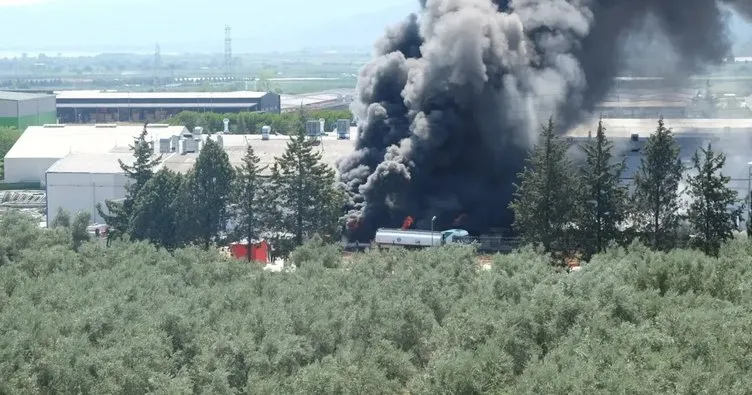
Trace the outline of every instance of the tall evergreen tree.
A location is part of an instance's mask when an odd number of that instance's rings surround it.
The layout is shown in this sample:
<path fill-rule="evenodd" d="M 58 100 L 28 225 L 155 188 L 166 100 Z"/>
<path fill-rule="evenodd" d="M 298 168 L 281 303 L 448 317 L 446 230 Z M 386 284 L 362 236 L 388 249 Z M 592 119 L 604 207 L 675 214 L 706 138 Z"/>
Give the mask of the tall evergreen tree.
<path fill-rule="evenodd" d="M 526 160 L 526 167 L 518 176 L 520 184 L 515 184 L 514 201 L 509 205 L 515 215 L 514 227 L 520 232 L 525 242 L 532 243 L 540 242 L 547 251 L 563 251 L 571 247 L 573 232 L 571 228 L 576 214 L 577 179 L 573 170 L 573 164 L 567 157 L 567 144 L 555 134 L 553 119 L 549 119 L 548 125 L 542 128 L 539 140 Z"/>
<path fill-rule="evenodd" d="M 316 233 L 326 239 L 331 240 L 336 238 L 340 230 L 338 225 L 344 197 L 340 190 L 335 187 L 335 173 L 333 169 L 321 161 L 322 155 L 314 150 L 314 144 L 306 138 L 305 128 L 300 130 L 291 138 L 283 155 L 276 160 L 271 170 L 271 175 L 268 201 L 272 203 L 275 221 L 272 225 L 281 232 L 293 234 L 295 245 L 301 245 L 305 239 Z"/>
<path fill-rule="evenodd" d="M 128 165 L 119 159 L 119 164 L 129 181 L 126 187 L 126 195 L 124 199 L 119 201 L 106 201 L 105 204 L 108 210 L 103 209 L 101 204 L 97 204 L 97 209 L 100 215 L 108 226 L 108 242 L 111 237 L 123 235 L 127 231 L 133 211 L 134 202 L 139 192 L 148 181 L 154 175 L 154 169 L 162 162 L 162 156 L 155 157 L 153 145 L 146 140 L 148 123 L 146 123 L 141 133 L 130 148 L 134 156 L 133 165 Z"/>
<path fill-rule="evenodd" d="M 194 243 L 199 237 L 199 226 L 195 212 L 196 204 L 194 194 L 195 177 L 194 172 L 195 169 L 192 169 L 182 177 L 182 181 L 175 195 L 170 207 L 175 216 L 175 241 L 177 246 L 183 246 Z"/>
<path fill-rule="evenodd" d="M 679 225 L 680 218 L 679 184 L 682 177 L 683 167 L 679 156 L 680 149 L 673 136 L 671 129 L 666 128 L 661 117 L 655 133 L 648 138 L 637 174 L 635 176 L 635 192 L 633 198 L 636 210 L 635 215 L 635 223 L 653 249 L 666 250 L 674 247 L 676 240 L 676 232 Z"/>
<path fill-rule="evenodd" d="M 182 183 L 182 176 L 167 169 L 162 169 L 155 174 L 141 189 L 135 199 L 132 216 L 129 223 L 128 232 L 134 240 L 148 240 L 156 245 L 171 250 L 179 245 L 179 235 L 175 228 L 176 224 L 176 214 L 171 205 L 175 199 Z"/>
<path fill-rule="evenodd" d="M 264 201 L 263 194 L 264 181 L 261 177 L 261 174 L 268 166 L 260 166 L 261 159 L 255 154 L 252 146 L 249 144 L 246 150 L 242 165 L 236 169 L 236 174 L 233 199 L 237 215 L 237 221 L 236 234 L 248 240 L 249 246 L 257 234 L 256 230 L 260 223 L 263 216 L 264 209 L 268 208 Z M 251 248 L 247 248 L 247 260 L 251 262 Z"/>
<path fill-rule="evenodd" d="M 736 219 L 741 215 L 742 209 L 737 198 L 737 192 L 727 187 L 731 177 L 722 175 L 722 171 L 726 158 L 724 154 L 713 152 L 712 147 L 709 143 L 707 149 L 701 148 L 695 153 L 692 159 L 694 169 L 696 173 L 688 178 L 689 194 L 692 199 L 688 213 L 689 221 L 695 234 L 692 244 L 709 255 L 716 256 L 723 242 L 733 237 L 733 231 L 736 227 Z"/>
<path fill-rule="evenodd" d="M 181 189 L 189 196 L 184 196 L 183 202 L 189 210 L 184 219 L 189 221 L 195 228 L 195 236 L 197 241 L 206 249 L 226 230 L 229 217 L 228 207 L 230 203 L 233 181 L 235 175 L 227 153 L 218 143 L 208 138 L 199 155 L 193 169 L 189 174 L 188 188 Z"/>
<path fill-rule="evenodd" d="M 625 219 L 627 211 L 628 187 L 621 182 L 621 177 L 625 168 L 625 161 L 615 161 L 612 153 L 614 144 L 606 138 L 604 125 L 599 121 L 597 132 L 594 139 L 590 139 L 581 147 L 586 156 L 585 164 L 581 167 L 581 188 L 579 218 L 577 222 L 577 227 L 582 238 L 581 243 L 587 258 L 605 249 L 611 241 L 619 239 L 620 235 L 619 226 Z"/>

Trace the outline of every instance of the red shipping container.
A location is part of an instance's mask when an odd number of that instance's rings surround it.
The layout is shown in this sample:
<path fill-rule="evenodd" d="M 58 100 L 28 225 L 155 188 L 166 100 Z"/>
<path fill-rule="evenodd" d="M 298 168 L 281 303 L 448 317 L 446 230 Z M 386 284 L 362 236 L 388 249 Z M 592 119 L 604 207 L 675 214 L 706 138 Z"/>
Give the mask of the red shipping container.
<path fill-rule="evenodd" d="M 269 245 L 264 239 L 262 242 L 251 244 L 251 260 L 265 264 L 270 262 L 269 249 Z M 231 255 L 238 260 L 247 260 L 248 243 L 232 243 L 230 246 Z"/>

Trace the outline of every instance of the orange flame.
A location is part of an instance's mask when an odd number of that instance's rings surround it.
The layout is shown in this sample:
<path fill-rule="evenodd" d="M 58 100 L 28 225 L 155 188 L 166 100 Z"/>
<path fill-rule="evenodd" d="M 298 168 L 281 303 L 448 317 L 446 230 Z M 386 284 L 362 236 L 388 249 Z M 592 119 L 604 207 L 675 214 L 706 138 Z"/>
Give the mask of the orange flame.
<path fill-rule="evenodd" d="M 403 222 L 402 229 L 402 230 L 406 230 L 411 227 L 414 221 L 412 217 L 411 216 L 407 216 Z"/>

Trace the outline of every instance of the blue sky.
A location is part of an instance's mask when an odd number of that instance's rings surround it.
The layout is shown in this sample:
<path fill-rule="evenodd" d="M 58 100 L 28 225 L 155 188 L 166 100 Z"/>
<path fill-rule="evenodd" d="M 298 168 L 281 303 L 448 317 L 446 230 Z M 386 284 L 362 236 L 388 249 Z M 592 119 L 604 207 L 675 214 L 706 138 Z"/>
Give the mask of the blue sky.
<path fill-rule="evenodd" d="M 315 46 L 321 40 L 340 41 L 345 45 L 356 44 L 361 40 L 373 41 L 382 32 L 385 25 L 396 21 L 417 7 L 417 0 L 381 0 L 374 2 L 357 0 L 79 0 L 0 0 L 0 12 L 3 16 L 0 32 L 6 50 L 25 48 L 32 50 L 67 50 L 106 47 L 152 49 L 155 42 L 160 41 L 164 51 L 169 52 L 171 46 L 176 52 L 194 49 L 198 51 L 222 50 L 225 23 L 232 25 L 235 50 L 241 52 Z M 342 26 L 344 31 L 337 33 L 336 25 Z M 8 6 L 8 2 L 29 3 Z M 318 32 L 324 32 L 324 37 L 317 37 Z M 367 41 L 363 47 L 369 48 L 371 43 Z"/>
<path fill-rule="evenodd" d="M 0 13 L 3 17 L 0 29 L 2 40 L 0 51 L 83 51 L 152 51 L 155 43 L 159 40 L 163 52 L 219 52 L 223 50 L 224 24 L 230 24 L 233 29 L 234 52 L 249 52 L 298 49 L 306 47 L 355 46 L 368 50 L 388 25 L 398 21 L 417 8 L 417 0 L 380 0 L 376 1 L 350 0 L 66 0 L 0 0 Z M 752 41 L 752 27 L 737 20 L 733 24 L 736 35 Z"/>

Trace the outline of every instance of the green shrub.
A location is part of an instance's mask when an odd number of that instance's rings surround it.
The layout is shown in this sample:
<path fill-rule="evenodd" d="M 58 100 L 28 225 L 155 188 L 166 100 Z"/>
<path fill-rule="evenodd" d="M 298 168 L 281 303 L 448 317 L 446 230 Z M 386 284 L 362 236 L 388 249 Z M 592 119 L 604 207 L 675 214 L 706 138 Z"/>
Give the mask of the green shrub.
<path fill-rule="evenodd" d="M 515 254 L 495 257 L 492 270 L 479 270 L 472 248 L 451 247 L 417 251 L 368 251 L 343 261 L 339 248 L 314 241 L 291 253 L 297 270 L 275 273 L 195 248 L 167 252 L 144 243 L 117 241 L 110 247 L 85 240 L 75 252 L 69 229 L 44 230 L 19 215 L 0 216 L 0 393 L 112 393 L 116 394 L 229 393 L 423 394 L 674 393 L 746 393 L 752 384 L 752 311 L 752 245 L 742 238 L 726 245 L 716 259 L 689 251 L 653 252 L 637 244 L 596 255 L 581 271 L 567 274 L 548 265 L 548 258 L 529 247 Z"/>

